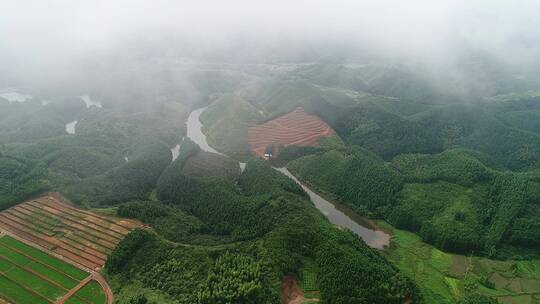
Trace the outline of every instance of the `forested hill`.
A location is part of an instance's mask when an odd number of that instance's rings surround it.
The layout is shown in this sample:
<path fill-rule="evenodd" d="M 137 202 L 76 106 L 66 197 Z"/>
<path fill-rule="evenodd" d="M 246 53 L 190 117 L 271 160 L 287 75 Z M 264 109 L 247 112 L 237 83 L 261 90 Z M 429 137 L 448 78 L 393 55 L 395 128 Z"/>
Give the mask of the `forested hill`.
<path fill-rule="evenodd" d="M 538 249 L 540 234 L 537 223 L 540 183 L 532 179 L 519 174 L 506 173 L 490 169 L 480 162 L 471 151 L 456 149 L 433 155 L 417 154 L 403 154 L 388 163 L 360 149 L 339 150 L 331 150 L 318 155 L 308 156 L 295 160 L 288 165 L 291 170 L 318 189 L 338 200 L 346 203 L 360 213 L 371 217 L 384 218 L 397 227 L 417 232 L 427 241 L 442 249 L 462 253 L 481 253 L 485 255 L 504 257 L 520 256 L 531 249 Z M 525 250 L 518 250 L 522 246 Z"/>
<path fill-rule="evenodd" d="M 228 301 L 257 304 L 279 302 L 281 280 L 284 275 L 313 276 L 321 300 L 334 303 L 401 303 L 410 298 L 421 303 L 421 297 L 415 284 L 375 250 L 368 247 L 355 235 L 335 228 L 317 211 L 299 186 L 261 161 L 251 160 L 241 175 L 238 163 L 228 158 L 203 152 L 187 138 L 180 142 L 185 130 L 171 119 L 186 119 L 188 108 L 165 102 L 154 111 L 127 113 L 113 106 L 87 107 L 77 98 L 73 98 L 75 106 L 68 102 L 54 100 L 45 105 L 39 101 L 24 103 L 4 103 L 1 114 L 11 121 L 0 132 L 0 177 L 2 181 L 0 207 L 4 209 L 44 191 L 59 191 L 75 203 L 88 207 L 97 207 L 120 216 L 139 219 L 150 226 L 150 230 L 138 230 L 127 236 L 109 257 L 105 272 L 119 302 L 148 301 L 152 303 L 224 303 Z M 169 148 L 181 143 L 180 156 L 173 163 Z M 64 130 L 65 124 L 76 120 L 75 134 L 69 134 Z M 52 122 L 50 126 L 25 123 L 35 118 Z"/>
<path fill-rule="evenodd" d="M 147 286 L 143 291 L 150 300 L 160 294 L 164 298 L 175 299 L 176 303 L 277 303 L 280 280 L 285 274 L 300 274 L 309 266 L 310 274 L 315 276 L 321 299 L 329 303 L 402 303 L 409 298 L 420 304 L 421 299 L 414 284 L 387 261 L 375 250 L 370 248 L 353 234 L 333 227 L 312 205 L 303 191 L 297 184 L 259 160 L 250 160 L 237 182 L 214 176 L 188 176 L 182 173 L 182 167 L 200 152 L 196 145 L 187 140 L 182 145 L 180 156 L 163 174 L 157 185 L 157 200 L 124 204 L 118 210 L 119 215 L 137 218 L 155 227 L 157 234 L 149 231 L 137 231 L 128 236 L 111 255 L 106 266 L 107 273 L 119 289 L 119 293 L 129 295 L 135 286 Z"/>
<path fill-rule="evenodd" d="M 299 106 L 330 124 L 338 136 L 329 141 L 321 141 L 320 146 L 311 148 L 289 147 L 279 154 L 280 161 L 289 162 L 287 167 L 302 180 L 326 196 L 349 206 L 361 215 L 384 220 L 396 227 L 414 232 L 425 242 L 445 252 L 503 260 L 513 263 L 518 259 L 536 266 L 540 251 L 540 208 L 540 178 L 540 130 L 535 122 L 540 105 L 539 88 L 536 84 L 515 79 L 501 71 L 485 76 L 484 88 L 469 84 L 459 89 L 459 82 L 437 87 L 418 74 L 397 66 L 387 67 L 376 65 L 354 66 L 327 64 L 307 64 L 270 79 L 261 79 L 210 107 L 204 120 L 206 134 L 211 138 L 235 138 L 246 133 L 245 128 L 287 113 Z M 490 301 L 475 295 L 474 290 L 492 296 L 482 286 L 489 288 L 494 280 L 478 278 L 480 287 L 469 288 L 464 285 L 447 289 L 438 285 L 457 278 L 444 272 L 442 282 L 425 282 L 435 274 L 422 274 L 420 269 L 403 261 L 399 268 L 414 275 L 431 302 L 437 299 L 444 303 L 470 296 L 462 301 Z M 245 142 L 238 139 L 215 145 L 224 152 L 245 151 Z M 393 261 L 404 259 L 399 250 L 389 249 Z M 517 272 L 518 277 L 524 275 L 529 280 L 539 280 L 533 272 Z M 513 298 L 517 293 L 501 285 L 496 287 L 497 292 L 510 292 Z M 226 119 L 214 120 L 217 113 L 225 113 Z"/>
<path fill-rule="evenodd" d="M 330 64 L 246 65 L 197 63 L 176 65 L 167 74 L 159 64 L 136 65 L 141 81 L 127 69 L 118 75 L 96 67 L 91 83 L 63 89 L 29 89 L 36 96 L 22 103 L 0 99 L 0 209 L 4 209 L 44 191 L 58 191 L 81 206 L 140 220 L 151 228 L 130 233 L 109 258 L 105 271 L 120 304 L 146 300 L 150 303 L 278 303 L 282 276 L 295 275 L 310 286 L 323 303 L 419 303 L 441 299 L 471 303 L 489 301 L 475 293 L 489 295 L 516 294 L 515 285 L 498 283 L 503 280 L 491 272 L 494 260 L 457 269 L 464 273 L 454 277 L 441 257 L 451 252 L 504 260 L 507 275 L 523 276 L 522 290 L 529 292 L 537 279 L 540 231 L 540 130 L 537 121 L 540 101 L 534 87 L 493 74 L 494 82 L 505 82 L 498 89 L 461 92 L 438 90 L 423 78 L 399 66 L 364 65 L 355 67 Z M 338 135 L 321 140 L 318 146 L 306 148 L 290 147 L 279 153 L 292 172 L 320 192 L 353 208 L 358 214 L 384 220 L 396 227 L 419 234 L 419 240 L 398 229 L 391 247 L 382 253 L 366 246 L 355 234 L 336 228 L 312 205 L 302 188 L 261 161 L 251 159 L 242 173 L 237 162 L 226 156 L 207 154 L 187 139 L 185 123 L 191 110 L 208 105 L 201 117 L 210 144 L 220 151 L 247 162 L 247 129 L 301 107 L 328 123 Z M 434 258 L 439 268 L 413 261 L 403 250 L 424 241 L 434 246 L 417 258 Z M 434 273 L 442 277 L 444 287 L 423 278 Z M 79 94 L 88 94 L 100 102 L 89 106 Z M 171 147 L 181 144 L 180 156 L 173 161 Z M 66 124 L 74 122 L 74 134 L 66 132 Z M 482 276 L 467 276 L 469 270 Z"/>

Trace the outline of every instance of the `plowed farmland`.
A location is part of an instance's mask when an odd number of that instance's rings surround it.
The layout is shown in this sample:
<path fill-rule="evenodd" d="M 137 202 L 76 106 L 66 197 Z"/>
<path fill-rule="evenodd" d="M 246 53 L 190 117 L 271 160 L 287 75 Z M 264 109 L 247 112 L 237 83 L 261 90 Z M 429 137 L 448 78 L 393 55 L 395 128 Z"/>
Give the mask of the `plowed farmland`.
<path fill-rule="evenodd" d="M 307 113 L 300 107 L 287 114 L 257 126 L 248 129 L 248 140 L 251 152 L 260 157 L 264 156 L 266 148 L 270 146 L 281 146 L 285 147 L 292 146 L 318 146 L 320 138 L 335 135 L 334 130 L 327 124 L 316 116 Z"/>
<path fill-rule="evenodd" d="M 52 196 L 45 196 L 19 204 L 0 213 L 0 228 L 5 230 L 19 237 L 53 252 L 74 263 L 90 270 L 97 270 L 103 266 L 108 255 L 125 235 L 138 226 L 136 222 L 98 215 L 89 211 L 79 209 L 67 203 L 62 202 L 60 198 Z"/>

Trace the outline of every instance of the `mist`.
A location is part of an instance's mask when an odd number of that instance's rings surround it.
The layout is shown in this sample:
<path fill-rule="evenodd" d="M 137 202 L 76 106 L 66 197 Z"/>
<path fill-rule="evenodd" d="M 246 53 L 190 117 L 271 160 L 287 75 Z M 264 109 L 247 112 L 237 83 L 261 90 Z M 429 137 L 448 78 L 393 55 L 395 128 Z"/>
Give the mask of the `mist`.
<path fill-rule="evenodd" d="M 369 62 L 406 65 L 421 70 L 423 75 L 437 79 L 441 73 L 463 77 L 462 66 L 478 59 L 494 62 L 515 74 L 534 73 L 539 68 L 540 20 L 540 3 L 534 0 L 518 1 L 329 1 L 322 0 L 310 1 L 169 1 L 165 0 L 151 1 L 24 1 L 1 1 L 0 6 L 0 83 L 4 86 L 38 82 L 61 83 L 77 77 L 87 77 L 87 71 L 100 64 L 114 70 L 133 69 L 135 65 L 155 59 L 177 61 L 263 64 L 268 63 L 329 62 L 345 64 L 362 64 Z"/>

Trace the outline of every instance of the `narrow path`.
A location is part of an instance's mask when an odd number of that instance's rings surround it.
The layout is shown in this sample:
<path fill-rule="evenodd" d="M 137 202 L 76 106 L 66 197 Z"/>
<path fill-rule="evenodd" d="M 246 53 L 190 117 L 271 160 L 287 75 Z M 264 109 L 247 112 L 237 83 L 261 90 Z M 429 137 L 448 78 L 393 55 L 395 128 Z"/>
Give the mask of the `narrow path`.
<path fill-rule="evenodd" d="M 103 277 L 103 276 L 96 271 L 69 259 L 64 258 L 63 256 L 36 244 L 26 239 L 20 237 L 9 231 L 0 228 L 0 236 L 7 235 L 21 242 L 46 253 L 60 260 L 72 265 L 89 273 L 90 275 L 78 284 L 75 288 L 79 287 L 73 294 L 82 287 L 86 284 L 93 279 L 97 281 L 101 285 L 102 289 L 106 296 L 106 304 L 112 304 L 114 300 L 114 296 L 112 291 L 106 280 Z M 58 303 L 64 303 L 63 301 L 67 300 L 70 297 L 66 295 L 60 299 L 65 299 L 61 302 L 55 302 Z M 68 294 L 73 290 L 72 288 Z M 82 282 L 86 282 L 83 285 Z"/>
<path fill-rule="evenodd" d="M 92 275 L 95 280 L 100 284 L 106 296 L 106 303 L 108 304 L 112 304 L 114 300 L 114 296 L 112 291 L 110 287 L 106 281 L 101 274 L 97 273 L 98 272 L 93 272 Z"/>
<path fill-rule="evenodd" d="M 92 275 L 90 275 L 76 285 L 75 287 L 68 291 L 68 293 L 67 293 L 58 300 L 57 299 L 56 304 L 64 304 L 65 301 L 72 296 L 77 292 L 89 282 L 92 280 Z"/>
<path fill-rule="evenodd" d="M 100 285 L 106 297 L 106 304 L 112 304 L 114 300 L 114 296 L 112 291 L 110 287 L 102 275 L 97 272 L 91 272 L 91 274 L 72 289 L 65 295 L 54 304 L 64 304 L 68 299 L 74 295 L 88 283 L 94 280 Z"/>

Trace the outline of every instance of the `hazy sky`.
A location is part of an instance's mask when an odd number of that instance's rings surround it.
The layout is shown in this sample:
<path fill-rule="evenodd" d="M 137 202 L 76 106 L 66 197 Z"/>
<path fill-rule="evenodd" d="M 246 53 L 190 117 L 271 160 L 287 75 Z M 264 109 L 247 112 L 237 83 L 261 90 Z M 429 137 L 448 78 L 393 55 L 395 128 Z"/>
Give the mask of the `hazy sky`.
<path fill-rule="evenodd" d="M 189 1 L 155 0 L 142 1 L 132 0 L 1 0 L 0 5 L 0 64 L 53 62 L 70 56 L 121 47 L 123 42 L 132 39 L 150 40 L 154 36 L 168 33 L 170 37 L 189 38 L 194 39 L 206 47 L 220 46 L 229 43 L 242 43 L 261 44 L 283 40 L 353 43 L 392 54 L 415 57 L 428 55 L 444 57 L 451 56 L 464 46 L 489 51 L 498 56 L 512 60 L 520 60 L 535 55 L 540 43 L 540 0 L 477 1 L 471 0 L 379 0 L 373 1 L 351 0 L 308 0 L 304 1 L 284 0 L 235 0 L 219 1 L 197 0 Z"/>

